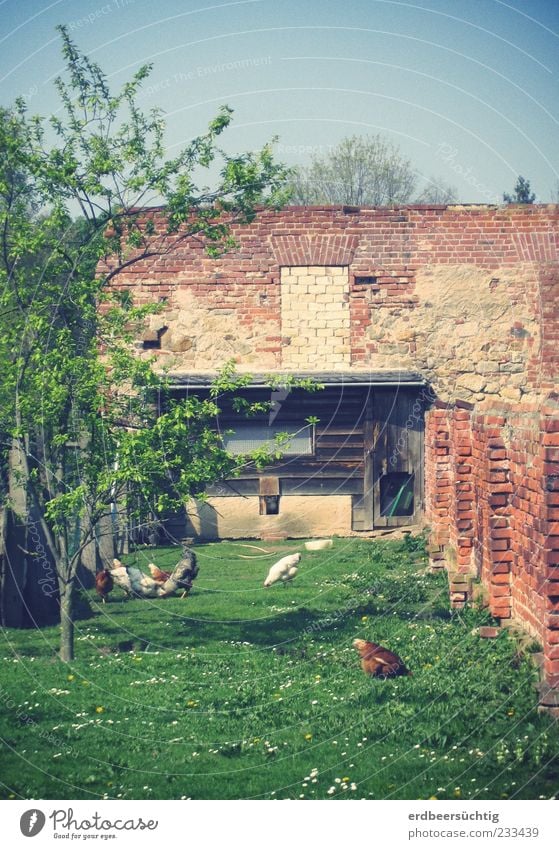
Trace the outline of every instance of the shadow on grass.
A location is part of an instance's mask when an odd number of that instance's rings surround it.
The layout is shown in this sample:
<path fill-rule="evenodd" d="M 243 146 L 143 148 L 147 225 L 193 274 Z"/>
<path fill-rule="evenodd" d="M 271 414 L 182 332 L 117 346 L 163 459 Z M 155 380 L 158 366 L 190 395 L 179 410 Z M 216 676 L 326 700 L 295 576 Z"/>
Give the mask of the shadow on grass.
<path fill-rule="evenodd" d="M 244 643 L 265 648 L 279 647 L 287 650 L 289 646 L 307 635 L 315 637 L 320 636 L 326 638 L 335 630 L 343 630 L 348 624 L 348 616 L 371 614 L 371 606 L 366 603 L 358 608 L 348 611 L 347 615 L 329 615 L 323 611 L 314 611 L 304 606 L 293 610 L 254 620 L 214 620 L 177 616 L 170 627 L 150 621 L 150 640 L 142 636 L 144 615 L 150 616 L 150 608 L 134 617 L 135 624 L 134 633 L 128 631 L 127 639 L 122 639 L 123 630 L 119 622 L 120 615 L 130 615 L 127 602 L 115 602 L 110 612 L 112 621 L 105 619 L 102 630 L 108 639 L 106 644 L 95 647 L 102 652 L 124 652 L 152 650 L 178 650 L 197 647 L 214 643 L 230 643 L 235 646 Z M 112 636 L 121 638 L 114 642 L 110 641 Z M 102 611 L 97 616 L 104 616 Z"/>

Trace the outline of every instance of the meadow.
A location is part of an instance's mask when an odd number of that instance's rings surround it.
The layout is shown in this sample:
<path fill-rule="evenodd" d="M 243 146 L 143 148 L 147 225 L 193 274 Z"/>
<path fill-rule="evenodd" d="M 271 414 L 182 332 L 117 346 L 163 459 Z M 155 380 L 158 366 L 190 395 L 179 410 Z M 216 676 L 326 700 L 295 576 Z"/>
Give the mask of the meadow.
<path fill-rule="evenodd" d="M 529 799 L 552 798 L 559 792 L 559 733 L 557 723 L 537 711 L 536 674 L 529 647 L 524 649 L 504 630 L 496 640 L 481 639 L 475 629 L 490 620 L 484 610 L 449 611 L 446 575 L 430 574 L 422 538 L 407 537 L 401 541 L 336 539 L 332 550 L 303 554 L 299 573 L 291 586 L 262 587 L 269 566 L 284 554 L 304 549 L 295 541 L 280 543 L 225 542 L 196 546 L 201 572 L 187 599 L 130 600 L 116 588 L 104 606 L 91 591 L 83 595 L 83 617 L 77 623 L 76 660 L 67 666 L 57 659 L 58 629 L 4 630 L 0 692 L 2 753 L 0 797 L 47 799 Z M 352 641 L 355 637 L 374 640 L 401 654 L 413 676 L 374 681 L 364 676 Z M 179 560 L 176 547 L 128 554 L 124 562 L 169 567 Z"/>

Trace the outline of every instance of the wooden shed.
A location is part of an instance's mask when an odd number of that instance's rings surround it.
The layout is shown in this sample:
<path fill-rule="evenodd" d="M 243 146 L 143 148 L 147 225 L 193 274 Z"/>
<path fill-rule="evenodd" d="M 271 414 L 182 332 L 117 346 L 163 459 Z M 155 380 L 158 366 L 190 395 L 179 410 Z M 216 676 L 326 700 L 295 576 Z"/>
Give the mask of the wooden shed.
<path fill-rule="evenodd" d="M 218 424 L 227 448 L 234 453 L 245 453 L 273 440 L 277 433 L 291 434 L 283 448 L 281 460 L 261 471 L 249 465 L 240 477 L 213 485 L 208 491 L 209 499 L 191 522 L 190 533 L 201 538 L 260 536 L 308 536 L 329 533 L 347 533 L 418 524 L 423 514 L 423 456 L 424 412 L 429 393 L 424 379 L 417 373 L 397 371 L 374 372 L 291 372 L 288 377 L 303 381 L 311 377 L 317 387 L 311 391 L 280 384 L 282 375 L 274 373 L 275 389 L 269 389 L 269 376 L 256 374 L 243 392 L 247 398 L 271 402 L 269 413 L 248 419 L 235 413 L 225 398 Z M 206 396 L 215 374 L 186 374 L 172 376 L 171 386 L 174 397 L 190 395 Z"/>

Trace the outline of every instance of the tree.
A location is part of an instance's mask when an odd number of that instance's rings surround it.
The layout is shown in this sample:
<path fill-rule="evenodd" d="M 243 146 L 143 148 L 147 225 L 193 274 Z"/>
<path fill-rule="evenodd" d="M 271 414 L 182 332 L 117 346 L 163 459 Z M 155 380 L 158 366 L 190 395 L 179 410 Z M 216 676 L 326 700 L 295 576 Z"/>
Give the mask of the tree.
<path fill-rule="evenodd" d="M 292 202 L 303 205 L 322 204 L 345 204 L 357 206 L 368 205 L 379 206 L 412 203 L 449 203 L 455 201 L 457 196 L 455 188 L 444 184 L 439 178 L 431 177 L 426 187 L 417 198 L 413 200 L 417 180 L 415 170 L 410 161 L 403 156 L 397 145 L 378 134 L 364 137 L 354 136 L 345 138 L 325 157 L 314 156 L 309 167 L 296 169 L 291 184 Z"/>
<path fill-rule="evenodd" d="M 292 184 L 293 202 L 303 204 L 389 205 L 406 203 L 412 198 L 416 182 L 415 174 L 410 162 L 400 152 L 398 147 L 380 135 L 362 137 L 354 136 L 345 138 L 329 153 L 323 157 L 313 156 L 310 167 L 298 169 Z"/>
<path fill-rule="evenodd" d="M 427 184 L 423 190 L 416 198 L 416 202 L 422 204 L 449 204 L 457 202 L 458 195 L 457 190 L 454 186 L 446 184 L 439 178 L 433 176 L 428 179 Z"/>
<path fill-rule="evenodd" d="M 530 182 L 520 175 L 519 175 L 512 194 L 504 193 L 503 196 L 503 202 L 510 204 L 533 204 L 536 199 L 535 193 L 531 192 Z"/>
<path fill-rule="evenodd" d="M 218 148 L 218 138 L 231 122 L 231 109 L 222 108 L 204 135 L 196 137 L 171 160 L 164 156 L 164 120 L 156 109 L 145 115 L 138 106 L 137 95 L 151 68 L 144 65 L 117 94 L 111 93 L 102 70 L 79 51 L 64 28 L 60 27 L 67 79 L 56 80 L 63 114 L 46 120 L 28 116 L 23 100 L 0 114 L 0 150 L 1 316 L 0 363 L 5 383 L 0 398 L 0 414 L 6 475 L 24 487 L 56 568 L 60 598 L 61 630 L 60 657 L 67 662 L 74 657 L 74 608 L 76 573 L 82 552 L 94 537 L 100 520 L 118 504 L 124 509 L 140 510 L 142 501 L 162 512 L 183 505 L 186 498 L 201 495 L 209 482 L 235 475 L 247 458 L 229 456 L 223 448 L 214 426 L 221 393 L 234 393 L 244 382 L 226 368 L 207 401 L 191 398 L 167 406 L 160 417 L 152 399 L 166 391 L 165 379 L 132 353 L 134 330 L 157 305 L 135 306 L 131 299 L 108 286 L 119 271 L 145 258 L 168 253 L 190 239 L 202 240 L 211 256 L 231 248 L 230 224 L 252 220 L 257 204 L 277 208 L 285 202 L 287 170 L 274 162 L 269 145 L 257 152 L 228 157 Z M 216 187 L 198 187 L 194 175 L 220 164 Z M 168 208 L 163 232 L 144 207 L 155 202 Z M 106 258 L 105 273 L 96 274 L 99 259 Z M 73 205 L 82 212 L 76 222 L 69 213 Z M 8 484 L 4 481 L 3 502 L 8 500 Z"/>

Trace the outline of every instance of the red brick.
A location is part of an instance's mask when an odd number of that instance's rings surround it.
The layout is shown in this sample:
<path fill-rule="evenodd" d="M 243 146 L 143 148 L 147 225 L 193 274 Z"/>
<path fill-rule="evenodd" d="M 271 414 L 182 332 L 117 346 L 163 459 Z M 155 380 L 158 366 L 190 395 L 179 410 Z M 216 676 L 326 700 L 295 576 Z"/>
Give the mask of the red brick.
<path fill-rule="evenodd" d="M 491 551 L 499 551 L 497 552 L 506 551 L 509 549 L 509 541 L 505 539 L 492 539 L 490 543 L 490 547 Z"/>
<path fill-rule="evenodd" d="M 503 585 L 510 586 L 510 573 L 506 573 L 502 572 L 497 573 L 493 572 L 491 576 L 491 585 Z"/>

